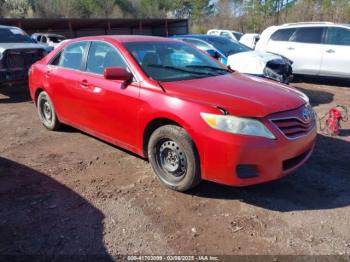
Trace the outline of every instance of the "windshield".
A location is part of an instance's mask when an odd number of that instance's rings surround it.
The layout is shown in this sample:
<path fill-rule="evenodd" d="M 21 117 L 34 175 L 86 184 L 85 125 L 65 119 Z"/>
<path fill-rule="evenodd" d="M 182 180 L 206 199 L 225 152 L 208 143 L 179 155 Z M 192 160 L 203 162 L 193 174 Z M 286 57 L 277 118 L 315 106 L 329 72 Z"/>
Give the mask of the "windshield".
<path fill-rule="evenodd" d="M 124 45 L 132 55 L 147 75 L 154 80 L 167 82 L 172 81 L 184 80 L 222 75 L 228 73 L 228 69 L 224 67 L 211 58 L 195 48 L 180 42 L 172 42 L 135 42 L 125 43 Z"/>
<path fill-rule="evenodd" d="M 222 51 L 227 56 L 238 53 L 243 52 L 251 51 L 252 49 L 235 41 L 222 37 L 209 37 L 208 40 L 209 44 L 210 43 L 216 48 Z"/>
<path fill-rule="evenodd" d="M 0 42 L 3 43 L 32 43 L 34 42 L 25 32 L 18 28 L 0 28 Z"/>

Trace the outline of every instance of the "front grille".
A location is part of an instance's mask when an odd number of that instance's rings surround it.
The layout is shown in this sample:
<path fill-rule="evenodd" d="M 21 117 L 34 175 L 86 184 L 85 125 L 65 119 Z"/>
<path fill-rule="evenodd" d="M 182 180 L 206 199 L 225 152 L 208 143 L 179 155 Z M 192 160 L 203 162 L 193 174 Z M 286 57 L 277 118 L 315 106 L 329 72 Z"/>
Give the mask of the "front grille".
<path fill-rule="evenodd" d="M 29 69 L 30 66 L 34 63 L 39 60 L 43 57 L 43 53 L 41 49 L 22 49 L 18 50 L 8 50 L 6 56 L 6 68 L 9 69 Z"/>
<path fill-rule="evenodd" d="M 302 122 L 298 119 L 294 118 L 290 118 L 288 119 L 284 119 L 272 120 L 273 123 L 280 129 L 283 134 L 289 138 L 296 138 L 302 136 L 306 134 L 312 130 L 314 126 L 313 122 L 305 123 Z"/>
<path fill-rule="evenodd" d="M 295 110 L 279 113 L 274 116 L 270 117 L 270 121 L 289 139 L 294 139 L 305 135 L 315 128 L 315 114 L 309 106 L 304 106 Z M 310 114 L 308 119 L 305 119 L 303 115 L 306 110 L 310 110 Z"/>

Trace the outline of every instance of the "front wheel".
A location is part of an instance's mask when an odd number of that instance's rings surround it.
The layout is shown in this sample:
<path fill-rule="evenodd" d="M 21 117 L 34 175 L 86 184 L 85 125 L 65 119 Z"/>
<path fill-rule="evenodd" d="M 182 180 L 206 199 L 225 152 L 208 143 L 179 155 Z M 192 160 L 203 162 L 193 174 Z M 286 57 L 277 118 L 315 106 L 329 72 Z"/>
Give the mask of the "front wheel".
<path fill-rule="evenodd" d="M 191 138 L 183 128 L 173 125 L 167 125 L 161 127 L 154 131 L 150 138 L 148 146 L 148 157 L 154 171 L 163 184 L 172 189 L 178 191 L 185 191 L 190 189 L 197 185 L 201 181 L 199 159 L 197 151 Z"/>
<path fill-rule="evenodd" d="M 48 94 L 44 91 L 42 91 L 39 95 L 37 99 L 37 108 L 39 117 L 42 123 L 47 129 L 52 130 L 57 130 L 60 126 L 61 125 L 58 119 L 52 102 Z"/>

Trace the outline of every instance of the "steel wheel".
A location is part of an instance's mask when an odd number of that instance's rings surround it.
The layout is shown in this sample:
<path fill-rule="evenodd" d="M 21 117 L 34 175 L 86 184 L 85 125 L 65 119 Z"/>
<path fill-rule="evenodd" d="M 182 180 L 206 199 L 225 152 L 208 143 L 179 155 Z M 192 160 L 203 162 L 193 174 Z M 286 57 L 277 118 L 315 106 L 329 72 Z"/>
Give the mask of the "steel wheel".
<path fill-rule="evenodd" d="M 169 188 L 179 191 L 185 191 L 197 185 L 201 180 L 199 159 L 197 151 L 191 138 L 183 128 L 173 125 L 166 125 L 160 127 L 153 132 L 148 143 L 148 157 L 154 171 L 162 183 Z"/>
<path fill-rule="evenodd" d="M 175 141 L 169 140 L 158 141 L 156 152 L 157 159 L 157 163 L 160 167 L 166 176 L 166 180 L 167 179 L 175 181 L 178 181 L 182 179 L 186 173 L 187 169 L 187 160 L 185 154 L 180 147 Z"/>
<path fill-rule="evenodd" d="M 50 103 L 44 98 L 41 102 L 39 106 L 40 107 L 40 111 L 43 119 L 45 121 L 49 124 L 53 123 L 52 122 L 52 109 Z"/>
<path fill-rule="evenodd" d="M 39 117 L 43 125 L 47 128 L 51 130 L 55 130 L 59 128 L 60 124 L 55 113 L 55 110 L 52 102 L 50 98 L 47 93 L 43 91 L 39 95 L 37 101 L 37 105 Z"/>

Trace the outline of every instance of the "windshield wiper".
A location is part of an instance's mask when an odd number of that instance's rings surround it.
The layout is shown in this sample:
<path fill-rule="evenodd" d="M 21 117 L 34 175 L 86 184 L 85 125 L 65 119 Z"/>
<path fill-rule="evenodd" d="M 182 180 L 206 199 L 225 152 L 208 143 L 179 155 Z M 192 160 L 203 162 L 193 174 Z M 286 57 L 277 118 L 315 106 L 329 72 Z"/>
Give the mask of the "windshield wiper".
<path fill-rule="evenodd" d="M 222 71 L 228 72 L 232 72 L 228 69 L 217 67 L 212 66 L 200 65 L 189 65 L 185 67 L 192 68 L 197 68 L 210 69 Z"/>
<path fill-rule="evenodd" d="M 173 70 L 187 73 L 194 74 L 203 75 L 207 75 L 214 76 L 214 75 L 207 72 L 201 72 L 195 71 L 191 71 L 176 67 L 171 66 L 159 65 L 155 64 L 146 65 L 149 67 L 161 68 Z"/>

